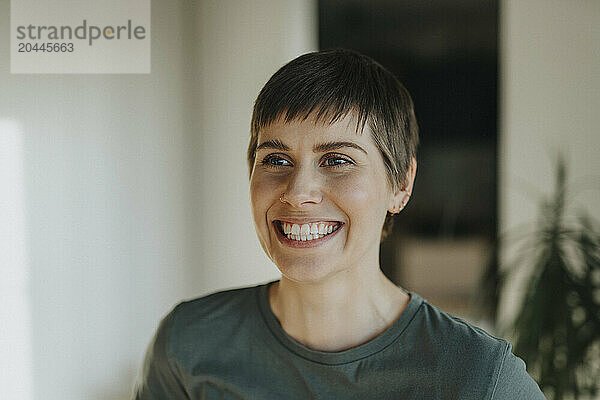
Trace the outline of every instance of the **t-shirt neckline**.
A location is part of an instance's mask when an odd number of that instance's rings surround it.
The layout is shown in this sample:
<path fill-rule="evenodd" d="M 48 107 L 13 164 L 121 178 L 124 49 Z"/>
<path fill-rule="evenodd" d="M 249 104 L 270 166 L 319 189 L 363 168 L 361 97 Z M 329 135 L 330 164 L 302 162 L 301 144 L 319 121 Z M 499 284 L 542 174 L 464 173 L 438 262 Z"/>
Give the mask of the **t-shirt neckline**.
<path fill-rule="evenodd" d="M 271 309 L 268 298 L 268 286 L 278 281 L 273 281 L 260 286 L 257 295 L 261 315 L 268 329 L 278 342 L 290 351 L 298 356 L 321 364 L 334 365 L 350 363 L 367 357 L 381 351 L 396 341 L 408 326 L 414 317 L 423 301 L 421 297 L 415 293 L 407 291 L 410 297 L 408 304 L 394 324 L 381 334 L 373 339 L 361 345 L 339 352 L 325 352 L 312 349 L 296 341 L 285 332 Z"/>

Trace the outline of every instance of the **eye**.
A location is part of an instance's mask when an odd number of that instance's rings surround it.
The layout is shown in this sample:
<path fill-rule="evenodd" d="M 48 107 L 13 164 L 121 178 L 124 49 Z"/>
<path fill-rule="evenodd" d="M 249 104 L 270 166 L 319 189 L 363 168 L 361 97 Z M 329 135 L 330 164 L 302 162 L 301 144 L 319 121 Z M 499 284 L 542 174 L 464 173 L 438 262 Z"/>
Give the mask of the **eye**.
<path fill-rule="evenodd" d="M 351 165 L 353 164 L 352 160 L 347 157 L 337 154 L 329 154 L 324 157 L 322 162 L 321 165 L 327 167 L 341 167 L 345 165 Z"/>
<path fill-rule="evenodd" d="M 269 167 L 281 167 L 290 166 L 292 165 L 288 160 L 284 158 L 279 155 L 273 154 L 266 156 L 261 162 L 262 165 Z"/>

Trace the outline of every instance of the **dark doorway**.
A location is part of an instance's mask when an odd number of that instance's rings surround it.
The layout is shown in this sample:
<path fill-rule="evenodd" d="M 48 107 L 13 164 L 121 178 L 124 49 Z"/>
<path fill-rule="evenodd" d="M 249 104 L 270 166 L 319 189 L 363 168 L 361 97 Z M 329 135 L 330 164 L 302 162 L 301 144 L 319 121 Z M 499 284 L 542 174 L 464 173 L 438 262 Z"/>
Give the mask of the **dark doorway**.
<path fill-rule="evenodd" d="M 467 318 L 472 315 L 471 300 L 480 282 L 480 277 L 488 264 L 495 266 L 494 248 L 497 226 L 497 114 L 498 1 L 405 0 L 399 1 L 319 0 L 319 44 L 321 49 L 340 47 L 353 49 L 372 57 L 396 75 L 412 95 L 419 124 L 421 143 L 418 154 L 418 168 L 414 191 L 409 206 L 397 217 L 393 235 L 382 246 L 382 267 L 388 276 L 398 284 L 419 293 L 444 309 Z"/>

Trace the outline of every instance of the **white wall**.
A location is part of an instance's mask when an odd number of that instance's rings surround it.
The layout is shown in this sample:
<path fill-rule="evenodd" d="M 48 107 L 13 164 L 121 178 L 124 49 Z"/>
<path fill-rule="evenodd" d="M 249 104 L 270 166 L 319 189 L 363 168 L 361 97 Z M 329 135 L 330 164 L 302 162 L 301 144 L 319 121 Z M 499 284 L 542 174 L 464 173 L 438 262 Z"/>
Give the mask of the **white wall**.
<path fill-rule="evenodd" d="M 0 41 L 0 120 L 4 128 L 0 136 L 15 135 L 14 154 L 20 154 L 20 164 L 8 168 L 22 168 L 21 180 L 11 186 L 23 191 L 23 229 L 13 232 L 24 239 L 24 260 L 18 267 L 14 263 L 1 265 L 3 280 L 17 267 L 26 289 L 1 294 L 27 306 L 13 314 L 29 337 L 10 335 L 14 327 L 4 319 L 3 349 L 22 348 L 23 354 L 30 354 L 31 366 L 21 368 L 31 374 L 2 384 L 0 398 L 71 399 L 114 399 L 126 397 L 143 349 L 150 338 L 158 317 L 182 296 L 193 294 L 192 283 L 188 279 L 191 262 L 185 240 L 186 180 L 183 167 L 186 137 L 183 107 L 185 51 L 177 35 L 181 31 L 182 7 L 174 2 L 156 2 L 153 6 L 152 75 L 10 75 L 8 39 Z M 0 1 L 0 38 L 9 38 L 9 0 Z M 11 397 L 20 381 L 32 384 L 26 397 Z M 8 360 L 0 355 L 0 371 L 10 370 L 18 356 L 13 352 Z M 15 196 L 2 181 L 3 198 Z"/>
<path fill-rule="evenodd" d="M 148 75 L 10 75 L 8 40 L 0 40 L 0 157 L 0 170 L 1 282 L 0 371 L 11 370 L 11 374 L 0 373 L 0 398 L 31 400 L 126 399 L 146 346 L 161 316 L 179 300 L 223 288 L 258 282 L 276 277 L 277 271 L 262 254 L 254 233 L 248 202 L 248 184 L 245 158 L 252 102 L 266 79 L 285 61 L 316 46 L 316 9 L 314 1 L 203 1 L 182 0 L 152 2 L 152 73 Z M 0 37 L 9 38 L 9 0 L 0 0 Z"/>
<path fill-rule="evenodd" d="M 199 71 L 194 109 L 198 112 L 198 133 L 196 147 L 198 158 L 194 187 L 206 189 L 196 193 L 197 211 L 192 238 L 197 260 L 203 263 L 196 268 L 198 286 L 204 293 L 219 288 L 245 285 L 277 278 L 280 273 L 264 254 L 256 238 L 249 205 L 249 187 L 246 157 L 253 103 L 262 86 L 278 68 L 298 55 L 317 49 L 317 15 L 316 0 L 257 0 L 253 1 L 201 1 L 196 13 Z"/>
<path fill-rule="evenodd" d="M 500 173 L 500 218 L 501 232 L 506 232 L 523 222 L 533 222 L 537 216 L 538 202 L 531 192 L 550 194 L 553 188 L 555 159 L 560 150 L 567 159 L 569 179 L 578 186 L 569 189 L 567 195 L 573 199 L 568 210 L 585 209 L 596 218 L 600 218 L 600 89 L 600 2 L 596 0 L 565 1 L 561 0 L 506 0 L 501 2 L 500 39 L 501 108 Z M 516 280 L 511 288 L 504 293 L 500 317 L 503 323 L 513 315 L 523 289 Z"/>

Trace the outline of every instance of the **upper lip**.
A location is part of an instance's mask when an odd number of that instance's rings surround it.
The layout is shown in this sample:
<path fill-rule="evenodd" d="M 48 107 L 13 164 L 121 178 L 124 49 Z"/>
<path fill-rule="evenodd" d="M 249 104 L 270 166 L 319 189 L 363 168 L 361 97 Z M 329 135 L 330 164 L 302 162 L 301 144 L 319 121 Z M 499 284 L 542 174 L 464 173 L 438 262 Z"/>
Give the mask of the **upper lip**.
<path fill-rule="evenodd" d="M 272 220 L 275 221 L 279 221 L 292 223 L 303 224 L 317 222 L 335 222 L 342 223 L 342 221 L 330 218 L 308 217 L 278 217 Z"/>

